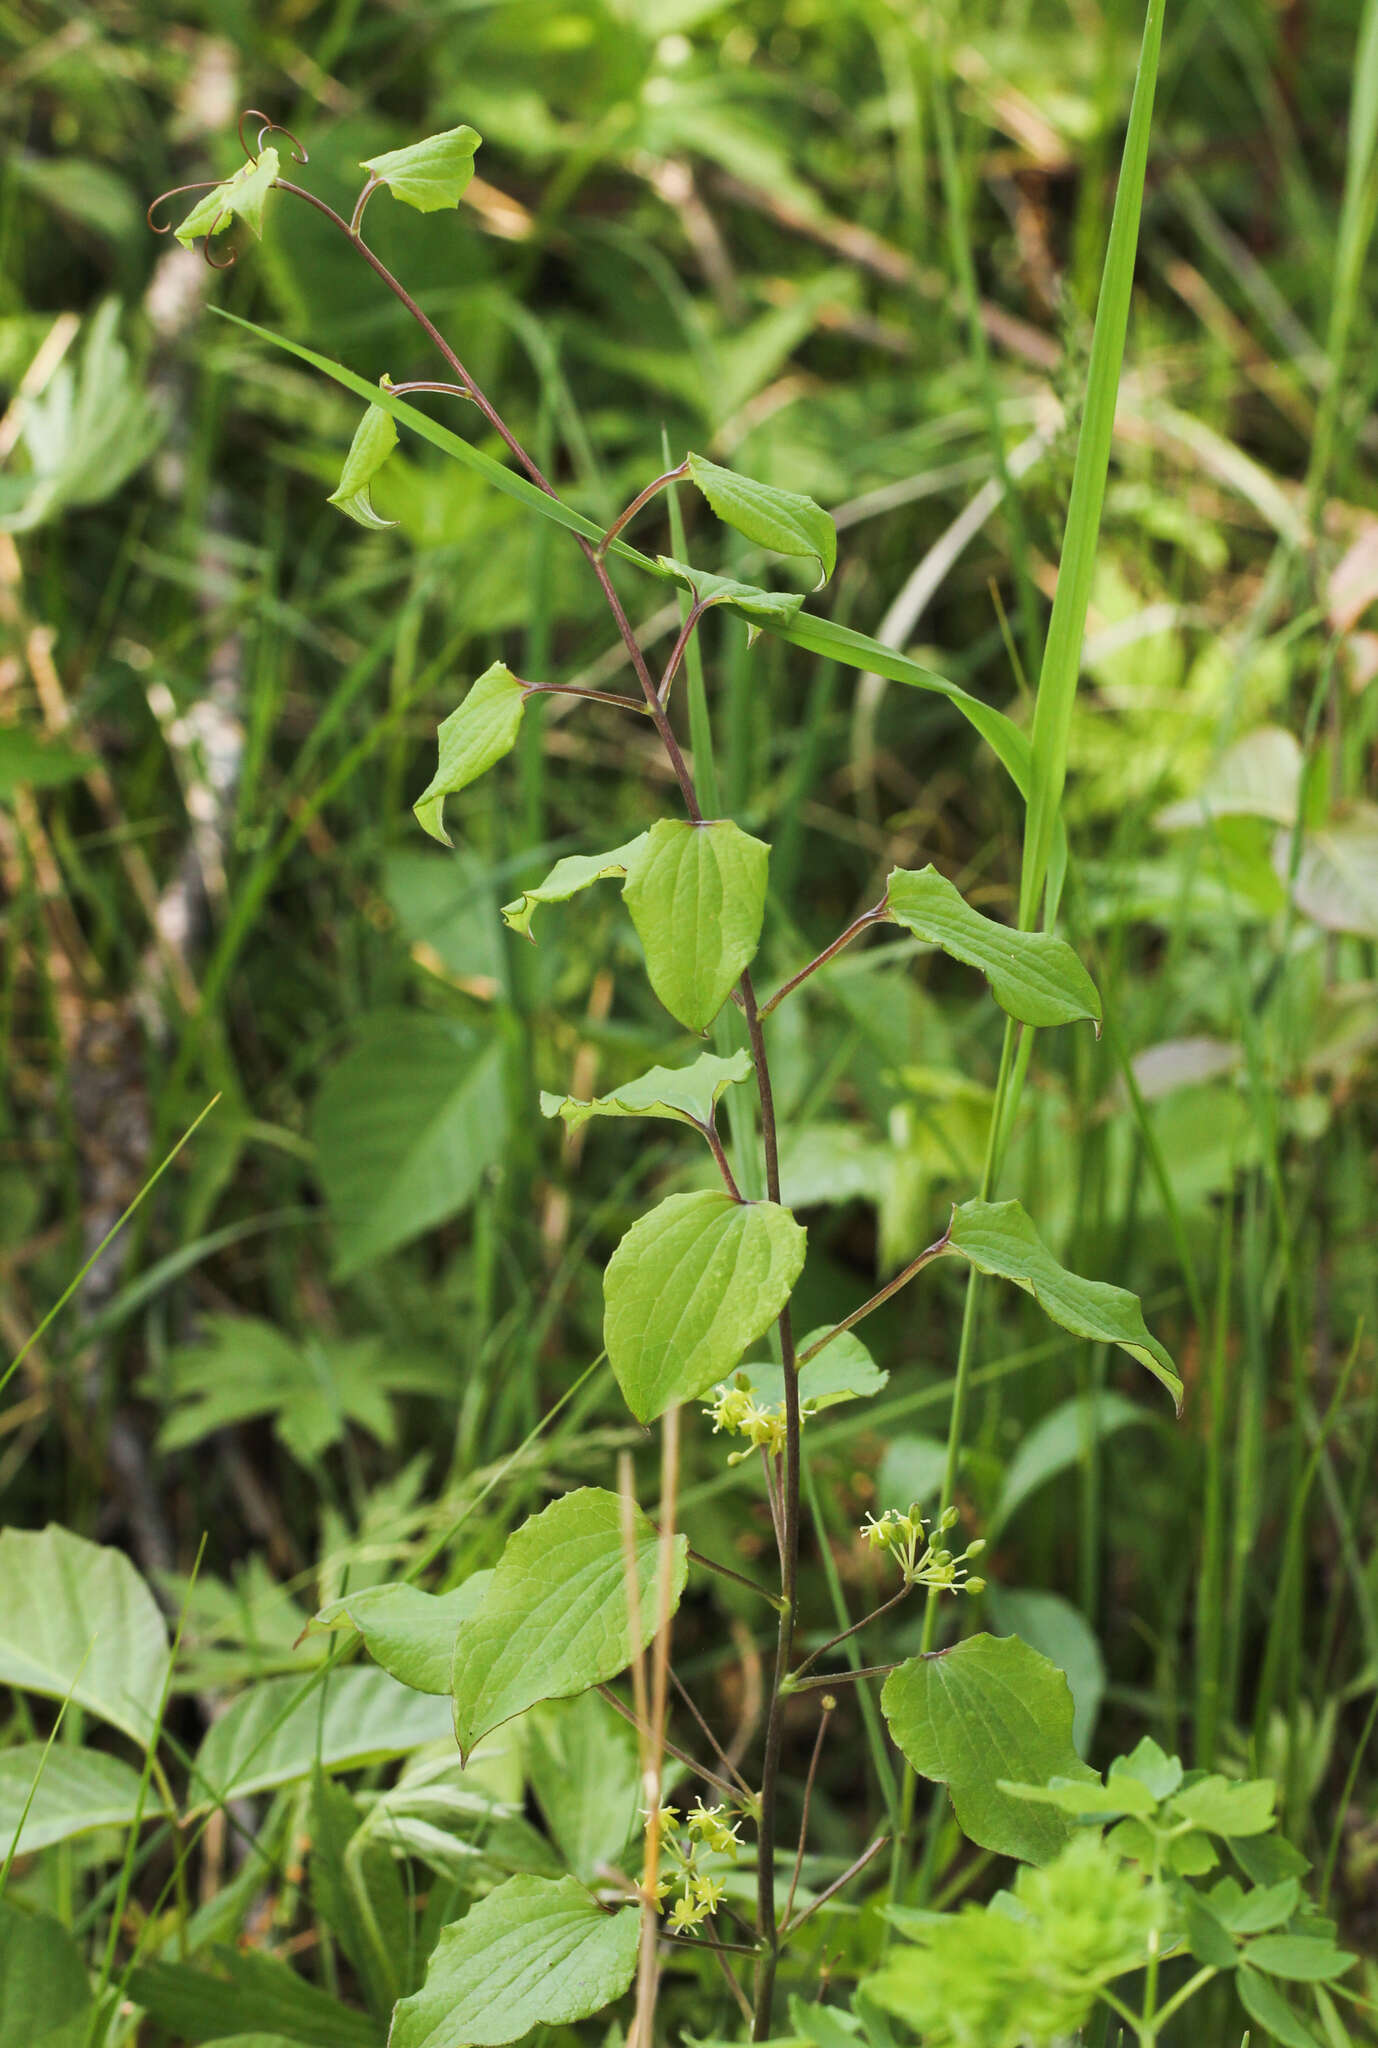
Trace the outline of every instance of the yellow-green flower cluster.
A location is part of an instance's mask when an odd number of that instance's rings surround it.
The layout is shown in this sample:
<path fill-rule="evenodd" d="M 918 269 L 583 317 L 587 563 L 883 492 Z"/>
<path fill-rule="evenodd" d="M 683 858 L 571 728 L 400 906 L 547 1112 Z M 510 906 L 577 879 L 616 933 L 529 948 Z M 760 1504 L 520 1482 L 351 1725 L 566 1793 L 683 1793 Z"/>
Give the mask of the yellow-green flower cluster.
<path fill-rule="evenodd" d="M 691 1932 L 715 1914 L 725 1894 L 725 1880 L 714 1871 L 707 1859 L 725 1858 L 734 1864 L 741 1845 L 739 1835 L 740 1816 L 721 1805 L 706 1806 L 698 1799 L 681 1821 L 680 1810 L 667 1804 L 659 1809 L 660 1845 L 673 1868 L 659 1879 L 656 1889 L 656 1910 L 664 1911 L 666 1900 L 675 1895 L 666 1920 L 670 1932 Z"/>
<path fill-rule="evenodd" d="M 907 1515 L 890 1508 L 879 1519 L 869 1516 L 861 1531 L 871 1548 L 887 1551 L 897 1563 L 906 1584 L 924 1586 L 935 1590 L 979 1594 L 985 1590 L 985 1580 L 969 1574 L 967 1566 L 981 1556 L 986 1546 L 983 1538 L 971 1543 L 961 1557 L 955 1557 L 951 1550 L 934 1541 L 945 1536 L 958 1520 L 958 1509 L 950 1506 L 940 1513 L 931 1536 L 917 1505 L 912 1503 Z"/>
<path fill-rule="evenodd" d="M 749 1457 L 753 1449 L 764 1449 L 770 1457 L 780 1457 L 784 1452 L 786 1432 L 784 1403 L 766 1407 L 759 1403 L 749 1386 L 740 1376 L 733 1386 L 721 1385 L 715 1389 L 713 1401 L 706 1411 L 712 1420 L 714 1431 L 747 1437 L 749 1448 L 730 1454 L 728 1464 L 734 1465 Z"/>

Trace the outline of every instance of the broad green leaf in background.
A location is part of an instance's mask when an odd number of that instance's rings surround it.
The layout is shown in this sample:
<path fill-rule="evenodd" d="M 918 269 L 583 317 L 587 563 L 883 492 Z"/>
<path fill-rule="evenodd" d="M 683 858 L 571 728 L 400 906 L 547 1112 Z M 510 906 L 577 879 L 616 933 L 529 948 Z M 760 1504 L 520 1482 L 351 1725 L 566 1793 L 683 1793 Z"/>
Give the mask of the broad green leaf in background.
<path fill-rule="evenodd" d="M 1356 804 L 1342 817 L 1303 838 L 1293 888 L 1297 908 L 1324 930 L 1378 939 L 1378 806 Z M 1275 871 L 1286 882 L 1291 866 L 1290 835 L 1280 834 L 1274 853 Z"/>
<path fill-rule="evenodd" d="M 1281 1934 L 1264 1934 L 1249 1944 L 1246 1954 L 1248 1964 L 1268 1975 L 1296 1982 L 1330 1982 L 1347 1972 L 1358 1959 L 1356 1954 L 1338 1949 L 1329 1941 L 1312 1937 Z"/>
<path fill-rule="evenodd" d="M 141 1388 L 166 1406 L 158 1443 L 167 1452 L 202 1441 L 215 1430 L 261 1416 L 273 1416 L 275 1434 L 295 1458 L 310 1464 L 357 1426 L 387 1445 L 396 1441 L 396 1426 L 389 1396 L 413 1392 L 444 1391 L 432 1369 L 376 1336 L 348 1339 L 311 1333 L 299 1339 L 258 1318 L 237 1316 L 207 1317 L 197 1344 L 176 1347 L 157 1371 L 146 1376 Z"/>
<path fill-rule="evenodd" d="M 623 894 L 644 950 L 651 987 L 670 1013 L 690 1030 L 705 1032 L 756 951 L 764 914 L 769 848 L 727 819 L 700 824 L 664 818 L 650 828 L 629 858 Z"/>
<path fill-rule="evenodd" d="M 389 2037 L 389 2048 L 479 2048 L 515 2041 L 538 2025 L 566 2025 L 596 2014 L 626 1991 L 636 1968 L 640 1915 L 635 1907 L 606 1911 L 577 1880 L 517 1877 L 498 1887 L 457 1922 L 445 1928 L 429 1961 L 424 1989 L 397 2004 Z"/>
<path fill-rule="evenodd" d="M 600 880 L 626 877 L 629 863 L 637 853 L 647 835 L 642 834 L 623 845 L 602 854 L 568 856 L 557 862 L 543 882 L 528 889 L 502 908 L 502 916 L 510 928 L 532 939 L 531 925 L 538 904 L 565 901 Z"/>
<path fill-rule="evenodd" d="M 347 1769 L 407 1753 L 427 1743 L 444 1740 L 450 1733 L 449 1709 L 434 1699 L 400 1684 L 384 1670 L 358 1666 L 332 1671 L 321 1684 L 308 1684 L 292 1676 L 264 1680 L 242 1691 L 206 1734 L 197 1756 L 189 1795 L 194 1811 L 219 1801 L 302 1781 L 316 1768 Z"/>
<path fill-rule="evenodd" d="M 470 1619 L 484 1597 L 492 1573 L 480 1571 L 449 1592 L 436 1596 L 404 1583 L 366 1588 L 328 1603 L 308 1623 L 308 1630 L 356 1629 L 374 1661 L 403 1684 L 419 1692 L 444 1696 L 450 1694 L 456 1641 L 462 1624 Z"/>
<path fill-rule="evenodd" d="M 1172 1806 L 1176 1817 L 1188 1820 L 1207 1833 L 1227 1838 L 1252 1836 L 1265 1833 L 1273 1826 L 1276 1788 L 1272 1780 L 1231 1780 L 1217 1774 L 1211 1774 L 1185 1785 L 1173 1795 Z"/>
<path fill-rule="evenodd" d="M 1050 933 L 1018 931 L 987 918 L 969 906 L 953 884 L 931 865 L 920 871 L 893 870 L 887 882 L 887 900 L 891 918 L 926 943 L 934 945 L 961 962 L 977 967 L 985 976 L 997 1001 L 1008 1014 L 1027 1025 L 1046 1026 L 1102 1017 L 1100 1000 L 1091 978 L 1070 945 Z"/>
<path fill-rule="evenodd" d="M 832 1339 L 819 1354 L 799 1367 L 798 1386 L 801 1405 L 806 1414 L 818 1413 L 844 1402 L 877 1394 L 888 1384 L 889 1373 L 877 1367 L 866 1346 L 849 1330 Z M 783 1368 L 771 1362 L 751 1362 L 741 1369 L 762 1406 L 780 1405 L 784 1400 Z M 829 1331 L 825 1324 L 797 1339 L 796 1350 L 800 1356 Z"/>
<path fill-rule="evenodd" d="M 95 757 L 77 752 L 62 744 L 53 744 L 16 724 L 0 730 L 0 802 L 12 802 L 18 791 L 60 786 L 79 779 L 97 765 Z"/>
<path fill-rule="evenodd" d="M 453 1662 L 454 1725 L 462 1756 L 467 1759 L 482 1736 L 538 1702 L 568 1697 L 615 1677 L 655 1635 L 663 1608 L 658 1566 L 661 1538 L 647 1518 L 609 1491 L 587 1487 L 571 1491 L 522 1524 L 508 1540 L 481 1604 L 459 1634 Z M 677 1536 L 667 1612 L 676 1608 L 687 1576 L 687 1538 Z M 635 1561 L 636 1616 L 632 1615 L 627 1583 Z"/>
<path fill-rule="evenodd" d="M 1008 1279 L 1032 1295 L 1052 1320 L 1080 1337 L 1117 1344 L 1148 1369 L 1169 1390 L 1180 1415 L 1183 1389 L 1169 1354 L 1147 1330 L 1138 1298 L 1128 1291 L 1109 1284 L 1081 1279 L 1061 1266 L 1046 1249 L 1021 1204 L 1014 1201 L 995 1203 L 973 1200 L 954 1208 L 947 1247 L 981 1272 Z"/>
<path fill-rule="evenodd" d="M 311 1122 L 318 1172 L 335 1231 L 337 1277 L 347 1277 L 461 1211 L 472 1199 L 486 1170 L 501 1159 L 507 1133 L 501 1047 L 435 1016 L 391 1012 L 373 1019 L 351 1051 L 329 1071 L 316 1098 Z"/>
<path fill-rule="evenodd" d="M 1102 1389 L 1088 1396 L 1074 1396 L 1043 1415 L 1025 1434 L 1010 1460 L 987 1533 L 992 1536 L 1034 1492 L 1059 1473 L 1079 1464 L 1090 1448 L 1130 1425 L 1149 1423 L 1153 1419 L 1147 1409 L 1111 1389 Z"/>
<path fill-rule="evenodd" d="M 663 572 L 689 589 L 696 604 L 701 608 L 729 605 L 747 620 L 749 639 L 754 640 L 761 624 L 783 627 L 791 622 L 802 607 L 802 596 L 797 593 L 771 592 L 702 570 L 660 555 L 656 561 Z"/>
<path fill-rule="evenodd" d="M 1235 1979 L 1241 2001 L 1247 2013 L 1282 2048 L 1319 2048 L 1318 2036 L 1298 2019 L 1282 1996 L 1265 1977 L 1246 1966 L 1240 1968 Z"/>
<path fill-rule="evenodd" d="M 588 1100 L 542 1092 L 540 1099 L 542 1114 L 549 1118 L 559 1116 L 573 1131 L 594 1117 L 661 1117 L 686 1123 L 705 1131 L 712 1127 L 717 1103 L 729 1085 L 747 1080 L 753 1071 L 750 1054 L 743 1048 L 728 1059 L 705 1053 L 687 1067 L 676 1069 L 657 1067 L 603 1096 Z"/>
<path fill-rule="evenodd" d="M 919 1775 L 948 1785 L 959 1826 L 976 1845 L 1035 1864 L 1049 1861 L 1070 1838 L 1070 1824 L 1058 1813 L 1021 1801 L 998 1789 L 1001 1780 L 1042 1786 L 1055 1776 L 1081 1782 L 1099 1782 L 1077 1755 L 1072 1742 L 1073 1704 L 1064 1674 L 1018 1638 L 978 1634 L 947 1650 L 911 1658 L 887 1678 L 880 1702 L 895 1743 Z"/>
<path fill-rule="evenodd" d="M 482 137 L 471 127 L 464 124 L 362 162 L 362 166 L 387 187 L 394 197 L 424 213 L 457 206 L 474 174 L 474 158 Z"/>
<path fill-rule="evenodd" d="M 169 1668 L 167 1630 L 152 1592 L 130 1561 L 119 1550 L 95 1544 L 52 1524 L 40 1532 L 6 1529 L 0 1536 L 0 1682 L 59 1699 L 67 1698 L 146 1745 L 152 1733 Z"/>
<path fill-rule="evenodd" d="M 945 1474 L 946 1446 L 942 1439 L 920 1434 L 905 1434 L 889 1439 L 880 1465 L 877 1506 L 905 1509 L 913 1502 L 923 1508 L 927 1504 L 944 1505 L 939 1499 Z"/>
<path fill-rule="evenodd" d="M 304 1822 L 309 1834 L 309 1877 L 311 1902 L 316 1918 L 335 1938 L 357 1977 L 369 2007 L 380 2020 L 389 2012 L 399 1995 L 411 1988 L 416 1978 L 409 1966 L 414 1926 L 412 1909 L 395 1849 L 385 1839 L 366 1828 L 357 1801 L 346 1787 L 322 1773 L 313 1778 Z"/>
<path fill-rule="evenodd" d="M 111 498 L 150 455 L 165 431 L 167 413 L 152 397 L 119 335 L 121 308 L 115 299 L 106 299 L 84 325 L 80 363 L 60 362 L 42 390 L 26 398 L 18 415 L 23 451 L 29 461 L 29 474 L 6 474 L 11 490 L 0 503 L 0 530 L 18 534 L 34 529 L 68 508 L 95 504 Z"/>
<path fill-rule="evenodd" d="M 85 1962 L 74 1938 L 58 1920 L 43 1912 L 25 1911 L 7 1899 L 0 1899 L 0 2048 L 82 2048 L 89 2024 L 91 1995 Z"/>
<path fill-rule="evenodd" d="M 372 2017 L 339 2002 L 281 1959 L 253 1948 L 216 1947 L 212 1952 L 217 1973 L 187 1964 L 162 1962 L 133 1970 L 128 1985 L 129 1996 L 176 2040 L 187 2042 L 225 2041 L 242 2038 L 275 2040 L 282 2036 L 299 2048 L 379 2048 L 379 2029 Z"/>
<path fill-rule="evenodd" d="M 638 1825 L 642 1788 L 636 1732 L 594 1691 L 564 1701 L 548 1703 L 534 1710 L 526 1719 L 528 1765 L 532 1789 L 568 1869 L 584 1883 L 593 1883 L 601 1869 L 615 1864 Z"/>
<path fill-rule="evenodd" d="M 370 405 L 360 421 L 347 452 L 337 487 L 327 500 L 359 524 L 370 529 L 386 529 L 398 523 L 382 518 L 373 507 L 370 491 L 372 481 L 396 447 L 398 438 L 396 426 L 390 415 L 375 405 Z"/>
<path fill-rule="evenodd" d="M 1014 1588 L 991 1584 L 986 1595 L 993 1633 L 1016 1635 L 1065 1674 L 1074 1703 L 1073 1746 L 1085 1758 L 1093 1737 L 1106 1685 L 1106 1668 L 1097 1635 L 1081 1611 L 1060 1595 L 1036 1589 Z"/>
<path fill-rule="evenodd" d="M 1098 1779 L 1072 1783 L 1059 1776 L 1042 1786 L 1000 1780 L 1000 1789 L 1029 1803 L 1044 1805 L 1072 1818 L 1116 1818 L 1124 1816 L 1141 1819 L 1155 1813 L 1157 1804 L 1152 1793 L 1136 1779 L 1122 1773 L 1104 1786 Z"/>
<path fill-rule="evenodd" d="M 785 556 L 814 558 L 818 566 L 818 588 L 831 576 L 836 560 L 836 530 L 832 518 L 809 497 L 752 481 L 691 452 L 687 458 L 690 477 L 719 519 L 759 545 Z"/>
<path fill-rule="evenodd" d="M 500 660 L 492 664 L 473 684 L 460 705 L 438 728 L 439 759 L 436 773 L 413 807 L 418 821 L 430 836 L 449 847 L 452 843 L 443 821 L 445 798 L 462 790 L 513 749 L 521 724 L 528 690 Z"/>
<path fill-rule="evenodd" d="M 616 1249 L 606 1271 L 604 1339 L 615 1376 L 633 1414 L 645 1424 L 677 1402 L 693 1400 L 730 1375 L 748 1345 L 764 1334 L 785 1304 L 803 1266 L 807 1234 L 786 1208 L 767 1202 L 741 1203 L 720 1192 L 672 1195 L 632 1226 Z"/>
<path fill-rule="evenodd" d="M 1250 733 L 1226 750 L 1206 775 L 1195 795 L 1167 807 L 1154 818 L 1158 829 L 1169 832 L 1208 826 L 1213 818 L 1236 815 L 1258 816 L 1288 827 L 1296 820 L 1303 764 L 1299 743 L 1291 733 L 1280 727 L 1264 725 Z"/>
<path fill-rule="evenodd" d="M 17 1839 L 21 1856 L 99 1828 L 127 1826 L 140 1811 L 141 1775 L 119 1758 L 91 1749 L 80 1749 L 61 1743 L 26 1742 L 0 1752 L 0 1863 L 7 1856 L 24 1815 L 22 1832 Z M 157 1796 L 150 1793 L 143 1804 L 156 1812 Z"/>
<path fill-rule="evenodd" d="M 262 239 L 265 201 L 280 171 L 279 154 L 273 147 L 266 147 L 255 160 L 244 164 L 228 179 L 203 196 L 175 230 L 176 240 L 188 247 L 202 236 L 209 235 L 219 222 L 221 228 L 228 226 L 233 219 L 242 220 L 256 238 Z"/>

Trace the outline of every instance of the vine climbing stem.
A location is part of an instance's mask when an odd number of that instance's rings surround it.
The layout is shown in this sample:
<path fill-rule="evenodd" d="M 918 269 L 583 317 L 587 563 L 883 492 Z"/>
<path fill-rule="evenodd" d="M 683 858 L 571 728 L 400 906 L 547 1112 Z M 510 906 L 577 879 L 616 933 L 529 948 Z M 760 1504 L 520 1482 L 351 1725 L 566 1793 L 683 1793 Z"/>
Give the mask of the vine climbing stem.
<path fill-rule="evenodd" d="M 758 1861 L 756 1930 L 759 1952 L 751 2001 L 753 2041 L 770 2034 L 781 1931 L 777 1912 L 775 1843 L 787 1676 L 793 1651 L 798 1584 L 801 1480 L 798 1368 L 788 1303 L 777 1322 L 784 1386 L 785 1442 L 777 1524 L 781 1593 L 773 1676 L 769 1694 L 758 1806 Z M 304 187 L 280 178 L 277 188 L 308 203 L 346 237 L 433 344 L 487 422 L 531 481 L 552 499 L 558 495 L 546 475 L 420 304 L 364 241 L 360 230 L 365 204 L 378 183 L 372 178 L 360 194 L 350 221 Z M 576 534 L 574 539 L 592 569 L 661 740 L 691 824 L 705 823 L 692 769 L 674 732 L 666 704 L 671 682 L 700 623 L 704 607 L 693 606 L 658 685 L 654 678 L 605 564 L 606 540 L 599 546 Z M 746 1026 L 758 1097 L 767 1199 L 780 1202 L 779 1137 L 762 1015 L 749 971 L 743 970 L 736 993 Z M 647 2048 L 655 1990 L 654 1973 L 643 1981 L 639 2014 Z M 661 477 L 629 509 L 629 514 L 684 471 Z M 663 1739 L 664 1731 L 652 1714 L 652 1731 Z M 730 1192 L 735 1188 L 729 1167 L 723 1176 Z"/>

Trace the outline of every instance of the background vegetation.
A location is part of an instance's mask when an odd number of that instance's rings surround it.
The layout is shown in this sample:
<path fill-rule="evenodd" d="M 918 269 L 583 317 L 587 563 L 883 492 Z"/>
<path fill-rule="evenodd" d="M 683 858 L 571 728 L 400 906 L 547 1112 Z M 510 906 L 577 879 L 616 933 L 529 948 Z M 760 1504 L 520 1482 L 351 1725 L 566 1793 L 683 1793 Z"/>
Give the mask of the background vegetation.
<path fill-rule="evenodd" d="M 427 375 L 420 337 L 306 211 L 275 204 L 263 246 L 221 277 L 143 224 L 162 187 L 232 169 L 239 108 L 258 104 L 309 140 L 317 189 L 339 201 L 360 158 L 465 120 L 486 142 L 459 216 L 378 218 L 377 246 L 448 329 L 568 497 L 600 522 L 688 446 L 827 504 L 842 536 L 826 607 L 1019 717 L 1041 654 L 1141 11 L 1120 1 L 922 7 L 899 0 L 525 0 L 158 7 L 5 7 L 0 303 L 0 872 L 3 888 L 0 1336 L 16 1354 L 213 1094 L 217 1104 L 9 1381 L 0 1426 L 5 1524 L 65 1527 L 127 1551 L 183 1625 L 167 1727 L 189 1753 L 226 1701 L 326 1654 L 304 1623 L 330 1597 L 427 1562 L 432 1584 L 457 1582 L 552 1490 L 644 1454 L 598 1358 L 602 1262 L 650 1190 L 695 1185 L 682 1148 L 618 1127 L 577 1135 L 532 1119 L 540 1088 L 592 1094 L 663 1057 L 665 1020 L 644 986 L 621 905 L 584 896 L 527 948 L 496 910 L 562 852 L 618 844 L 657 814 L 663 764 L 609 712 L 532 707 L 514 762 L 471 791 L 453 859 L 419 841 L 411 817 L 440 719 L 489 660 L 597 686 L 618 672 L 595 587 L 546 527 L 457 468 L 405 448 L 375 490 L 397 532 L 363 537 L 325 504 L 358 413 L 353 400 L 208 315 L 215 303 L 308 341 L 365 374 Z M 1068 1670 L 1094 1761 L 1151 1734 L 1191 1762 L 1267 1774 L 1351 1949 L 1374 1950 L 1378 1664 L 1374 1199 L 1378 473 L 1371 331 L 1375 10 L 1348 0 L 1185 0 L 1169 12 L 1130 337 L 1064 812 L 1073 852 L 1064 922 L 1106 998 L 1105 1037 L 1044 1033 L 1006 1179 L 1069 1266 L 1135 1289 L 1188 1380 L 1182 1422 L 1127 1368 L 986 1290 L 961 1506 L 989 1542 L 984 1625 L 1022 1633 Z M 711 621 L 704 634 L 723 810 L 773 839 L 770 986 L 876 898 L 888 868 L 936 862 L 985 911 L 1014 919 L 1021 817 L 1006 777 L 950 705 Z M 801 1328 L 833 1320 L 931 1238 L 981 1174 L 999 1023 L 959 970 L 890 937 L 817 977 L 774 1026 L 786 1196 L 811 1228 Z M 178 1860 L 169 1835 L 86 1834 L 15 1864 L 10 1896 L 57 1911 L 118 1970 L 237 1941 L 356 2001 L 320 1885 L 302 1887 L 308 1792 L 291 1772 L 246 1785 Z M 939 1481 L 962 1289 L 941 1269 L 870 1326 L 887 1393 L 813 1426 L 802 1625 L 820 1640 L 877 1599 L 858 1523 L 876 1503 L 931 1497 Z M 409 1821 L 436 1911 L 540 1854 L 518 1759 L 498 1757 L 475 1803 Z M 726 1729 L 750 1729 L 768 1630 L 721 1582 L 682 1611 L 677 1666 Z M 705 1428 L 686 1433 L 683 1523 L 698 1548 L 748 1564 L 771 1540 L 763 1507 Z M 814 1800 L 821 1875 L 867 1840 L 873 1708 L 859 1686 L 841 1701 Z M 936 1812 L 925 1875 L 946 1896 L 984 1879 Z M 686 502 L 694 558 L 751 575 L 759 565 Z M 708 1971 L 672 2010 L 699 2035 L 727 2024 Z M 211 2018 L 168 2006 L 144 2040 L 214 2039 Z M 47 1735 L 52 1714 L 19 1691 L 6 1710 L 16 1744 Z"/>

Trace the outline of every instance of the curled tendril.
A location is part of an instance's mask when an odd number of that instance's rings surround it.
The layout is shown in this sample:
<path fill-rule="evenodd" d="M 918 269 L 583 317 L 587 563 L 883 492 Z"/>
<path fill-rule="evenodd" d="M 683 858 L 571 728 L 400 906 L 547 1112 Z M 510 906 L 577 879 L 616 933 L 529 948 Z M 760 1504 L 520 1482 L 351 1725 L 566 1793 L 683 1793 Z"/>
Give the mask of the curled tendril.
<path fill-rule="evenodd" d="M 238 139 L 248 161 L 256 162 L 263 149 L 265 137 L 272 132 L 285 136 L 291 145 L 291 160 L 304 166 L 309 160 L 308 152 L 291 130 L 267 116 L 261 109 L 248 108 L 241 114 L 238 124 Z M 254 118 L 262 124 L 258 132 L 256 149 L 251 151 L 244 133 L 245 123 Z"/>
<path fill-rule="evenodd" d="M 213 253 L 214 238 L 232 217 L 230 207 L 222 207 L 215 217 L 206 233 L 203 244 L 203 255 L 208 266 L 216 270 L 229 270 L 237 261 L 238 252 L 232 244 L 227 245 L 225 260 L 217 261 Z"/>
<path fill-rule="evenodd" d="M 153 217 L 157 210 L 172 198 L 188 192 L 211 190 L 224 181 L 213 179 L 189 183 L 170 188 L 155 197 L 146 210 L 146 223 L 154 234 L 164 235 L 172 231 L 172 223 L 158 224 Z"/>

